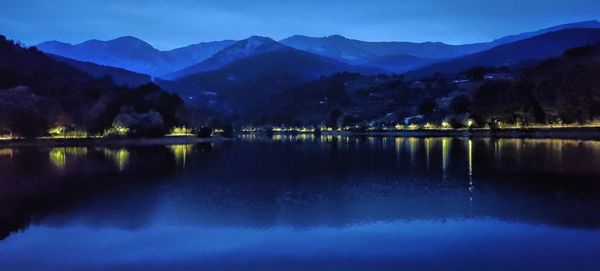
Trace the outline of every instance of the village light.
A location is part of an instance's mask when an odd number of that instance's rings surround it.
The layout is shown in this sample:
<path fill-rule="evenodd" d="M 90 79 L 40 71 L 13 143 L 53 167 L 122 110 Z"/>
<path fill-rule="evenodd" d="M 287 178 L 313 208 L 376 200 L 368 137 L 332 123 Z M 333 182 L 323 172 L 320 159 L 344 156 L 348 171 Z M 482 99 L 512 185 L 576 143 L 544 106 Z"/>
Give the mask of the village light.
<path fill-rule="evenodd" d="M 116 125 L 106 130 L 105 129 L 104 136 L 113 135 L 125 136 L 129 133 L 130 129 L 126 127 L 118 125 Z"/>
<path fill-rule="evenodd" d="M 191 129 L 187 128 L 184 126 L 182 127 L 173 127 L 170 133 L 169 132 L 169 136 L 188 136 L 193 134 Z"/>
<path fill-rule="evenodd" d="M 58 136 L 63 135 L 64 131 L 65 131 L 65 127 L 59 126 L 57 127 L 53 127 L 48 130 L 48 133 L 52 136 Z"/>
<path fill-rule="evenodd" d="M 449 128 L 451 127 L 450 123 L 449 123 L 446 121 L 445 121 L 441 123 L 443 129 L 444 128 Z"/>

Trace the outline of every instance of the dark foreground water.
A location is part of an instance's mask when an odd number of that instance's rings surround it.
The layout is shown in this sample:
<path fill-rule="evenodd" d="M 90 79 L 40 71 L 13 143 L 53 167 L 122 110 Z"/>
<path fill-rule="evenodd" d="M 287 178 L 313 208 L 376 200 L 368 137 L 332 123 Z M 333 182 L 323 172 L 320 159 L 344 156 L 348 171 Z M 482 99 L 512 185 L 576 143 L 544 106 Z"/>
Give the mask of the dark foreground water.
<path fill-rule="evenodd" d="M 279 136 L 270 139 L 244 135 L 233 142 L 208 144 L 118 148 L 90 147 L 34 148 L 0 148 L 0 270 L 600 270 L 600 141 L 517 139 L 403 138 Z"/>

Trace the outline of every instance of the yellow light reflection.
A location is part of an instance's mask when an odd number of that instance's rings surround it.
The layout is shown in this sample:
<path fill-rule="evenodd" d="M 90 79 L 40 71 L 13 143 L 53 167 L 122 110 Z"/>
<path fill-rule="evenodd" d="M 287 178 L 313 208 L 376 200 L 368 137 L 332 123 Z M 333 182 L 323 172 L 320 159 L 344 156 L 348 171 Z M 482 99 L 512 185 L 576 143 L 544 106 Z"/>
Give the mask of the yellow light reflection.
<path fill-rule="evenodd" d="M 14 153 L 13 149 L 7 148 L 3 148 L 5 149 L 0 149 L 0 156 L 9 156 L 11 158 L 13 157 Z"/>
<path fill-rule="evenodd" d="M 434 139 L 430 138 L 426 138 L 424 139 L 425 143 L 426 161 L 427 170 L 429 171 L 430 167 L 430 156 L 432 141 Z"/>
<path fill-rule="evenodd" d="M 442 175 L 445 180 L 447 177 L 447 171 L 449 160 L 449 152 L 450 148 L 449 139 L 447 138 L 443 138 L 442 141 Z"/>
<path fill-rule="evenodd" d="M 419 139 L 414 137 L 410 137 L 412 138 L 408 138 L 408 142 L 410 157 L 410 161 L 412 166 L 414 166 L 416 161 L 415 161 L 418 148 Z"/>
<path fill-rule="evenodd" d="M 120 171 L 123 171 L 126 167 L 129 161 L 129 158 L 130 154 L 128 150 L 123 148 L 117 150 L 104 148 L 103 150 L 106 157 L 114 161 Z"/>
<path fill-rule="evenodd" d="M 185 168 L 186 165 L 187 157 L 192 151 L 193 147 L 193 145 L 189 144 L 181 144 L 177 145 L 173 145 L 169 146 L 169 147 L 175 158 L 176 164 L 181 165 Z"/>
<path fill-rule="evenodd" d="M 65 167 L 69 159 L 87 155 L 87 151 L 88 151 L 86 147 L 57 147 L 51 149 L 49 153 L 49 158 L 51 163 L 58 168 L 61 169 Z"/>
<path fill-rule="evenodd" d="M 473 202 L 473 196 L 472 196 L 474 188 L 473 179 L 473 146 L 472 141 L 470 138 L 468 141 L 468 171 L 469 185 L 468 190 L 470 195 L 469 196 L 469 200 Z"/>

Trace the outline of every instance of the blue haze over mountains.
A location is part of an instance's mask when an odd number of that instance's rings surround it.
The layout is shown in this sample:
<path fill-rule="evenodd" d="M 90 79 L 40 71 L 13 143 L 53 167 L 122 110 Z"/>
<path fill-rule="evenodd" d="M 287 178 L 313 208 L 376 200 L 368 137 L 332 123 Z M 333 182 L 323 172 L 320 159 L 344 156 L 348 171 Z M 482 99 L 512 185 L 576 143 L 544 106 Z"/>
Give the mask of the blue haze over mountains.
<path fill-rule="evenodd" d="M 322 37 L 293 36 L 279 41 L 266 37 L 254 36 L 238 41 L 229 40 L 200 43 L 168 51 L 161 51 L 136 37 L 123 37 L 107 41 L 92 40 L 73 45 L 54 41 L 38 44 L 38 49 L 54 56 L 57 60 L 75 67 L 98 78 L 110 76 L 116 84 L 134 86 L 153 81 L 165 90 L 177 93 L 189 103 L 210 107 L 226 114 L 256 111 L 273 97 L 283 95 L 294 88 L 325 76 L 343 72 L 359 73 L 365 75 L 388 74 L 404 74 L 410 79 L 426 77 L 436 73 L 455 74 L 477 66 L 496 67 L 506 66 L 513 67 L 561 55 L 563 51 L 575 47 L 600 42 L 600 21 L 584 21 L 500 38 L 489 42 L 460 45 L 452 45 L 439 42 L 368 42 L 350 39 L 337 35 Z"/>
<path fill-rule="evenodd" d="M 422 68 L 429 65 L 480 52 L 502 45 L 563 29 L 578 28 L 600 28 L 600 21 L 586 21 L 556 26 L 545 29 L 500 38 L 490 42 L 460 45 L 451 45 L 439 42 L 414 43 L 410 42 L 368 42 L 350 39 L 337 35 L 322 37 L 292 36 L 278 42 L 266 37 L 254 36 L 242 41 L 226 40 L 200 43 L 167 51 L 160 51 L 140 39 L 128 36 L 107 41 L 91 40 L 75 45 L 55 41 L 43 42 L 36 47 L 44 52 L 81 61 L 120 68 L 165 79 L 172 79 L 196 73 L 216 70 L 243 58 L 264 53 L 290 48 L 301 50 L 351 65 L 369 67 L 390 73 L 402 73 Z"/>

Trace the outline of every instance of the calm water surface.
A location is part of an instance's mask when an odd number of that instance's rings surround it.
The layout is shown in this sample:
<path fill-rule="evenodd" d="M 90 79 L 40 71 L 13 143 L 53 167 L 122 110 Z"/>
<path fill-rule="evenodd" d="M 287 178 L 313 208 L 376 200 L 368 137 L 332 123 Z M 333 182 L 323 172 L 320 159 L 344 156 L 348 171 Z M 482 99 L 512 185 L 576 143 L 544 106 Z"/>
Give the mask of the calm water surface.
<path fill-rule="evenodd" d="M 230 142 L 208 144 L 111 148 L 100 147 L 20 148 L 0 147 L 0 270 L 600 270 L 600 141 L 521 139 L 410 138 L 282 136 L 270 138 L 247 135 Z"/>

